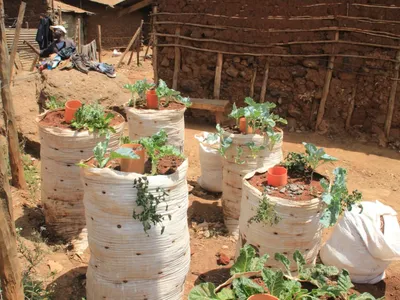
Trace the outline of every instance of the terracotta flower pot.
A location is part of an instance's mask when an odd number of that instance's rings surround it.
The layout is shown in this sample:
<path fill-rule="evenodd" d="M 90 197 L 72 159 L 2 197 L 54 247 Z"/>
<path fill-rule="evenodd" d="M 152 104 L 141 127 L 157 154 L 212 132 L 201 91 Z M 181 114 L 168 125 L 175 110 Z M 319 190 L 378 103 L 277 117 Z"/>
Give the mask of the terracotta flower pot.
<path fill-rule="evenodd" d="M 147 108 L 150 109 L 158 109 L 159 105 L 158 97 L 155 90 L 149 90 L 146 92 Z"/>
<path fill-rule="evenodd" d="M 144 174 L 145 160 L 145 150 L 143 146 L 139 144 L 125 144 L 120 147 L 123 148 L 128 148 L 132 149 L 134 153 L 138 155 L 141 158 L 137 159 L 123 159 L 125 158 L 120 159 L 120 164 L 122 173 L 123 172 L 129 172 L 133 173 Z"/>
<path fill-rule="evenodd" d="M 253 295 L 248 298 L 248 300 L 279 300 L 278 298 L 269 294 L 255 294 L 257 295 Z"/>
<path fill-rule="evenodd" d="M 284 186 L 287 184 L 287 169 L 281 166 L 277 166 L 270 168 L 268 171 L 268 176 L 267 178 L 268 184 L 275 187 Z"/>
<path fill-rule="evenodd" d="M 239 128 L 242 134 L 243 133 L 252 134 L 253 132 L 253 128 L 249 126 L 247 126 L 246 121 L 247 120 L 243 117 L 239 119 Z"/>
<path fill-rule="evenodd" d="M 74 119 L 76 111 L 82 106 L 82 102 L 78 100 L 70 100 L 65 103 L 65 113 L 64 118 L 65 122 L 69 123 Z"/>

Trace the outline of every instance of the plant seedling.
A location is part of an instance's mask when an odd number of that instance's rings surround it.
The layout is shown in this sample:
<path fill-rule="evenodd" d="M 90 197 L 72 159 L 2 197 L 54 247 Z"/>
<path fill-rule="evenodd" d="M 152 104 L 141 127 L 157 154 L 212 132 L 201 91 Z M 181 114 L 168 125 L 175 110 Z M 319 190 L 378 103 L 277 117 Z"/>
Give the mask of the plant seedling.
<path fill-rule="evenodd" d="M 166 82 L 160 79 L 159 82 L 158 86 L 156 89 L 156 93 L 159 99 L 164 98 L 165 100 L 164 104 L 163 105 L 164 107 L 168 107 L 169 103 L 173 101 L 184 104 L 186 107 L 190 107 L 192 103 L 191 103 L 189 98 L 187 97 L 182 97 L 179 91 L 176 91 L 172 89 L 168 88 Z"/>
<path fill-rule="evenodd" d="M 128 106 L 133 107 L 137 107 L 137 105 L 143 105 L 146 99 L 146 91 L 154 87 L 156 85 L 153 83 L 147 82 L 146 78 L 143 80 L 136 81 L 134 84 L 128 84 L 124 85 L 124 88 L 129 90 L 131 93 L 131 97 L 128 103 Z"/>
<path fill-rule="evenodd" d="M 58 99 L 54 96 L 50 96 L 48 100 L 45 103 L 46 108 L 49 110 L 53 110 L 66 107 L 65 106 L 65 101 L 56 100 Z"/>
<path fill-rule="evenodd" d="M 264 193 L 263 196 L 262 200 L 260 200 L 259 206 L 258 206 L 256 214 L 248 220 L 249 225 L 250 224 L 254 222 L 257 223 L 263 223 L 272 226 L 278 224 L 281 219 L 281 217 L 276 213 L 275 208 L 276 205 L 272 203 L 271 202 L 266 193 Z"/>

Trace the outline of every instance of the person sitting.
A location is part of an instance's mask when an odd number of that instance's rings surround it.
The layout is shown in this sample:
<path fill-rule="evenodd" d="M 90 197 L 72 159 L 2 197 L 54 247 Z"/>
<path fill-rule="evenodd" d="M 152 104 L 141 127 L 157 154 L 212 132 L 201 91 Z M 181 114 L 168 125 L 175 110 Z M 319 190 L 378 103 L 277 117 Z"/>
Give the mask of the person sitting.
<path fill-rule="evenodd" d="M 63 49 L 68 48 L 72 48 L 73 52 L 74 52 L 76 47 L 74 42 L 70 39 L 65 37 L 65 36 L 67 32 L 64 26 L 58 25 L 54 26 L 49 27 L 53 30 L 54 42 L 49 45 L 46 49 L 40 51 L 40 57 L 47 57 L 55 55 L 53 54 L 57 54 Z"/>

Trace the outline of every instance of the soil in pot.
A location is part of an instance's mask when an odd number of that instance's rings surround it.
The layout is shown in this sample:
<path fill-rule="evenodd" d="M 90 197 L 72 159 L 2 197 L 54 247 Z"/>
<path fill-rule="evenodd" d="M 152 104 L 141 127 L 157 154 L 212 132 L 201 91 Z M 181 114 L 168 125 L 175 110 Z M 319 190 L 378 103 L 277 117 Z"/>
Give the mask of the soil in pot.
<path fill-rule="evenodd" d="M 69 123 L 66 123 L 64 119 L 65 111 L 63 110 L 56 110 L 48 113 L 46 115 L 39 123 L 50 127 L 54 127 L 74 130 Z M 119 114 L 114 114 L 114 118 L 111 120 L 110 124 L 111 126 L 115 126 L 125 122 L 125 119 Z M 109 111 L 105 112 L 109 114 Z"/>
<path fill-rule="evenodd" d="M 158 110 L 181 110 L 185 109 L 186 106 L 184 104 L 173 101 L 170 101 L 167 107 L 164 106 L 166 102 L 166 101 L 162 99 L 158 101 L 160 104 Z M 148 106 L 138 106 L 135 108 L 139 109 L 148 110 L 146 109 L 150 109 L 146 107 Z"/>
<path fill-rule="evenodd" d="M 324 177 L 317 173 L 314 173 L 313 180 L 310 184 L 310 178 L 302 177 L 292 177 L 288 173 L 288 181 L 287 185 L 278 187 L 274 187 L 267 184 L 267 172 L 263 173 L 256 173 L 252 178 L 248 179 L 249 183 L 263 193 L 265 191 L 268 195 L 285 199 L 297 201 L 308 201 L 317 197 L 321 195 L 324 189 L 321 187 L 320 180 Z"/>
<path fill-rule="evenodd" d="M 242 135 L 251 134 L 260 134 L 260 131 L 258 130 L 255 131 L 257 132 L 253 132 L 253 130 L 250 126 L 251 129 L 252 130 L 247 133 L 242 133 L 240 129 L 240 128 L 235 125 L 227 125 L 222 128 L 227 132 L 233 134 L 244 134 Z M 280 132 L 280 129 L 277 127 L 275 127 L 274 130 L 276 132 Z"/>

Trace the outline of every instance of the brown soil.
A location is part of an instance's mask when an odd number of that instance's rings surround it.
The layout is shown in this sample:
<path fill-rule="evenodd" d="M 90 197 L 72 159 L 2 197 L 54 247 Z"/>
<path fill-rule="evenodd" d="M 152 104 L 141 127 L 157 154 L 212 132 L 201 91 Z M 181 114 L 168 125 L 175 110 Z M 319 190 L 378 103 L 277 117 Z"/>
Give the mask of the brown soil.
<path fill-rule="evenodd" d="M 40 122 L 40 124 L 53 127 L 68 129 L 75 130 L 75 129 L 71 127 L 71 125 L 65 122 L 64 119 L 65 111 L 63 110 L 57 110 L 47 113 L 46 115 Z M 115 126 L 125 122 L 125 119 L 119 114 L 115 114 L 114 112 L 110 112 L 115 115 L 114 116 L 110 123 L 111 126 Z"/>
<path fill-rule="evenodd" d="M 293 184 L 302 188 L 298 189 L 303 191 L 301 195 L 294 195 L 291 193 L 289 193 L 289 188 L 285 188 L 285 186 L 281 186 L 267 192 L 269 196 L 278 197 L 285 199 L 297 201 L 307 201 L 316 198 L 316 194 L 320 196 L 323 191 L 323 189 L 320 184 L 318 177 L 314 173 L 314 178 L 310 185 L 309 179 L 303 178 L 292 178 L 288 175 L 288 183 L 286 186 Z M 248 179 L 249 183 L 260 191 L 264 192 L 266 188 L 273 188 L 267 184 L 267 172 L 265 173 L 256 173 L 252 178 Z"/>
<path fill-rule="evenodd" d="M 185 109 L 186 106 L 184 104 L 176 102 L 173 101 L 169 102 L 168 106 L 164 106 L 165 102 L 166 101 L 162 100 L 160 102 L 159 109 L 157 110 L 181 110 Z M 136 107 L 139 109 L 147 110 L 148 108 L 144 106 L 142 107 Z"/>
<path fill-rule="evenodd" d="M 249 133 L 242 133 L 239 128 L 235 125 L 226 125 L 228 126 L 224 126 L 223 128 L 226 132 L 234 134 L 241 134 L 245 135 Z M 282 130 L 276 127 L 274 129 L 275 132 L 280 132 L 278 131 Z"/>

